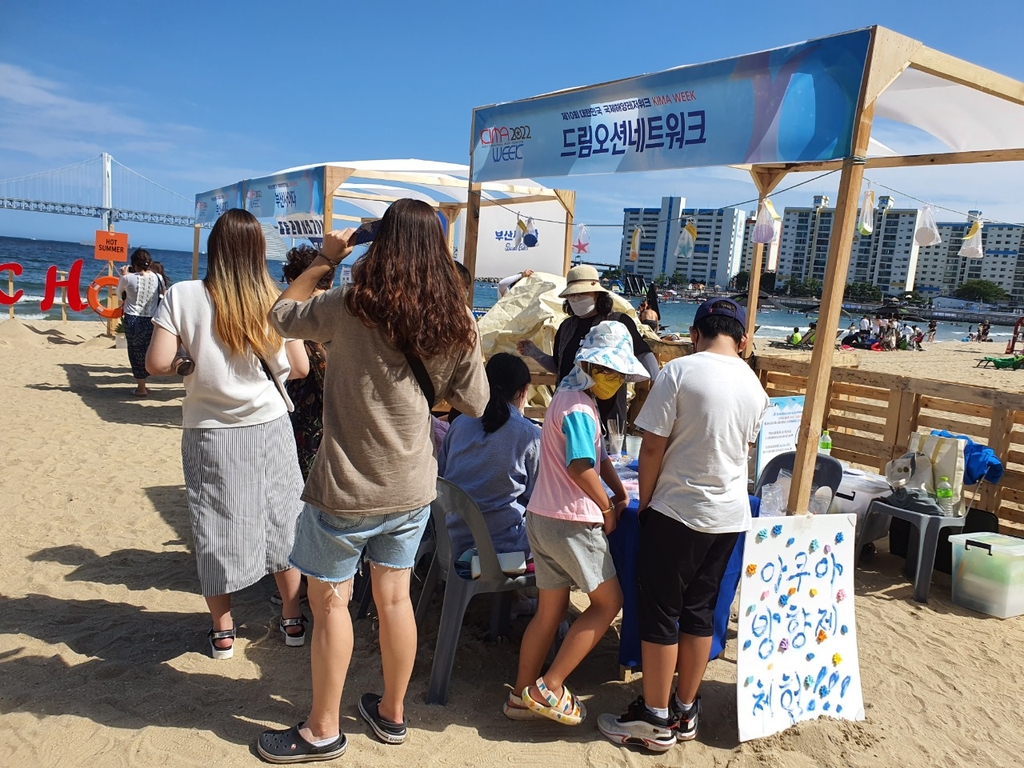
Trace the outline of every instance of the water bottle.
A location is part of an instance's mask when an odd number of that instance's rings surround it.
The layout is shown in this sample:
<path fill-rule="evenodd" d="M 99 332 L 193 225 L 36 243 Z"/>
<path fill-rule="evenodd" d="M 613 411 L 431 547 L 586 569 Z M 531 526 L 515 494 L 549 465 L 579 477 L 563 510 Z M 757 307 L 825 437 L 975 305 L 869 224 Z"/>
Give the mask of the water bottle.
<path fill-rule="evenodd" d="M 940 478 L 935 491 L 938 504 L 942 510 L 943 514 L 949 516 L 953 515 L 953 490 L 948 478 L 944 476 Z"/>
<path fill-rule="evenodd" d="M 819 441 L 819 453 L 830 455 L 832 447 L 832 442 L 828 429 L 822 431 Z"/>

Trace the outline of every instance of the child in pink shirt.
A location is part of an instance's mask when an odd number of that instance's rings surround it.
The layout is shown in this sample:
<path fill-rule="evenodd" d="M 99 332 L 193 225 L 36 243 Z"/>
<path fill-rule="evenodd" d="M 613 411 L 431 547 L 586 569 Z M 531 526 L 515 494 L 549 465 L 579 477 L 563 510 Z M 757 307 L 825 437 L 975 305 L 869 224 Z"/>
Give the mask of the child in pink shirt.
<path fill-rule="evenodd" d="M 621 608 L 622 598 L 606 536 L 614 530 L 619 515 L 629 500 L 612 464 L 601 448 L 600 418 L 595 398 L 610 399 L 625 383 L 646 380 L 650 376 L 634 355 L 629 331 L 620 323 L 608 320 L 591 328 L 578 351 L 572 372 L 562 380 L 548 408 L 542 431 L 538 480 L 527 509 L 526 526 L 534 560 L 539 597 L 537 610 L 522 639 L 516 685 L 503 709 L 512 720 L 542 716 L 567 725 L 579 725 L 586 713 L 563 681 L 592 650 Z M 541 667 L 567 609 L 572 585 L 589 595 L 590 605 L 572 625 L 549 669 L 540 677 Z M 602 479 L 614 494 L 608 498 Z"/>

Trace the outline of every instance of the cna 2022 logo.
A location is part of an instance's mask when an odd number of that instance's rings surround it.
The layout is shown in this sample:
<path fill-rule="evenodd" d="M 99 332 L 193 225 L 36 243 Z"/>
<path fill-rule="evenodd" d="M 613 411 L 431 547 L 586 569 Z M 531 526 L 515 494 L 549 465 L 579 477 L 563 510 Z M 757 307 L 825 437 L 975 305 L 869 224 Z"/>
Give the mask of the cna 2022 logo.
<path fill-rule="evenodd" d="M 531 139 L 531 130 L 529 124 L 521 126 L 499 126 L 483 129 L 480 134 L 480 145 L 490 147 L 491 157 L 494 162 L 523 160 L 522 150 L 524 143 Z"/>

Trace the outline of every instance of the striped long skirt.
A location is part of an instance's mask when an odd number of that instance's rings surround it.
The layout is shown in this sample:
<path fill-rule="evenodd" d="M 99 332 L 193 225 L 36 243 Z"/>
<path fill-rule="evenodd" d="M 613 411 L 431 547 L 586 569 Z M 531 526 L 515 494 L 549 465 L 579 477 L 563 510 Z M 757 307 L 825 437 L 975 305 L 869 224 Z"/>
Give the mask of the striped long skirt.
<path fill-rule="evenodd" d="M 297 517 L 303 506 L 300 496 L 303 486 L 290 419 L 285 415 L 268 423 L 228 428 L 184 428 L 182 440 L 182 460 L 202 595 L 207 597 L 232 593 L 254 584 L 267 574 L 287 569 Z"/>

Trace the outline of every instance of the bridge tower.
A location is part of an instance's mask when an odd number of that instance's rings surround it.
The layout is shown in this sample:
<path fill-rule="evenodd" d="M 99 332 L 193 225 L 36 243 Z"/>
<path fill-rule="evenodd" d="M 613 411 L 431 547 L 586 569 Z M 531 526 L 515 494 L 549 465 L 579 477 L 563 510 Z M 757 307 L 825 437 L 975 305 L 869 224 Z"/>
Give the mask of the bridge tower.
<path fill-rule="evenodd" d="M 113 211 L 112 196 L 112 158 L 109 153 L 103 152 L 101 156 L 102 191 L 101 217 L 103 230 L 112 231 L 112 215 Z"/>

